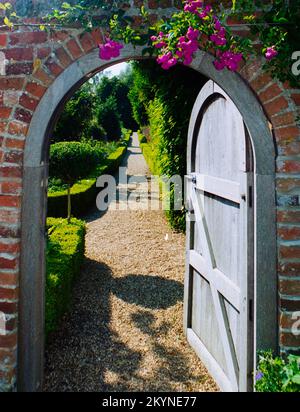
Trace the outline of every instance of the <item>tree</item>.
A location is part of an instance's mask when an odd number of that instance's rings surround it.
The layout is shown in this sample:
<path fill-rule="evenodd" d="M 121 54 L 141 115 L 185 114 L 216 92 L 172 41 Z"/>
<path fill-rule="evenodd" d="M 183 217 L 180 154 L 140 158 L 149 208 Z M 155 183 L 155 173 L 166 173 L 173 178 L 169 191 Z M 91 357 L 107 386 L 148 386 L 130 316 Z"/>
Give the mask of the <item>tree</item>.
<path fill-rule="evenodd" d="M 112 95 L 98 105 L 98 112 L 97 117 L 98 123 L 100 123 L 105 131 L 107 139 L 112 140 L 119 140 L 121 137 L 121 122 L 120 115 L 118 109 L 116 97 Z"/>
<path fill-rule="evenodd" d="M 70 222 L 71 214 L 71 186 L 79 179 L 89 174 L 96 166 L 99 159 L 97 151 L 90 145 L 86 143 L 76 142 L 61 142 L 50 145 L 50 175 L 60 179 L 67 185 L 68 202 L 67 215 L 68 222 Z"/>

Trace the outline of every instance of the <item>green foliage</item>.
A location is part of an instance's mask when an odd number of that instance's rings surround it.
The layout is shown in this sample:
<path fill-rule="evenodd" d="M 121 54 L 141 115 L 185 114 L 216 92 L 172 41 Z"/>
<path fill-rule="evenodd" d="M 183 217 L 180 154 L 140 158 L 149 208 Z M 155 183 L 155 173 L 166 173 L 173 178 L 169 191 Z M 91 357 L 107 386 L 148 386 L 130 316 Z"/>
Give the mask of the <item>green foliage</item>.
<path fill-rule="evenodd" d="M 87 82 L 77 90 L 71 98 L 66 103 L 57 123 L 51 138 L 52 142 L 65 141 L 75 141 L 79 140 L 83 137 L 92 137 L 95 139 L 103 139 L 105 133 L 101 125 L 97 123 L 94 115 L 96 107 L 96 97 L 91 83 Z"/>
<path fill-rule="evenodd" d="M 48 236 L 46 258 L 47 275 L 46 276 L 46 294 L 45 317 L 45 322 L 46 336 L 57 328 L 58 324 L 65 312 L 69 309 L 71 298 L 71 293 L 73 281 L 79 274 L 84 255 L 84 250 L 85 222 L 72 218 L 70 223 L 63 219 L 58 219 L 48 218 L 47 222 Z"/>
<path fill-rule="evenodd" d="M 293 63 L 292 56 L 293 52 L 299 50 L 300 40 L 300 0 L 291 0 L 293 1 L 280 0 L 265 2 L 261 0 L 235 0 L 233 3 L 232 14 L 250 25 L 252 35 L 251 41 L 258 37 L 262 44 L 262 52 L 264 53 L 267 47 L 275 46 L 278 53 L 276 57 L 265 64 L 265 70 L 270 72 L 273 78 L 283 81 L 289 81 L 292 86 L 299 87 L 300 85 L 299 76 L 297 77 L 293 74 L 291 68 Z M 256 13 L 259 8 L 260 13 Z"/>
<path fill-rule="evenodd" d="M 258 368 L 255 379 L 256 380 L 255 389 L 259 392 L 300 392 L 300 357 L 298 356 L 289 355 L 287 361 L 279 357 L 274 357 L 271 350 L 266 352 L 260 352 L 259 357 Z"/>
<path fill-rule="evenodd" d="M 149 130 L 146 142 L 141 142 L 141 148 L 152 174 L 168 176 L 179 175 L 183 178 L 186 172 L 186 143 L 188 128 L 188 124 L 193 105 L 198 94 L 206 79 L 194 71 L 182 66 L 178 66 L 166 72 L 157 66 L 155 62 L 150 61 L 133 62 L 133 72 L 134 84 L 129 95 L 133 106 L 134 116 L 142 129 L 145 124 L 149 125 Z M 184 211 L 175 211 L 171 209 L 166 215 L 172 227 L 178 230 L 185 231 L 185 216 Z M 174 189 L 171 185 L 171 205 L 174 198 Z M 143 138 L 139 134 L 140 142 Z"/>
<path fill-rule="evenodd" d="M 107 138 L 111 140 L 116 140 L 120 139 L 121 135 L 121 118 L 118 109 L 117 101 L 115 96 L 111 95 L 105 100 L 99 103 L 97 110 L 97 117 L 98 121 L 102 126 L 105 131 Z"/>
<path fill-rule="evenodd" d="M 61 179 L 64 183 L 71 184 L 77 180 L 87 175 L 90 171 L 94 169 L 97 164 L 101 159 L 101 153 L 87 143 L 77 142 L 61 142 L 50 145 L 50 161 L 49 172 L 50 176 Z"/>
<path fill-rule="evenodd" d="M 96 179 L 102 174 L 108 173 L 113 174 L 120 165 L 126 150 L 132 132 L 123 130 L 123 138 L 118 144 L 115 142 L 111 142 L 107 144 L 111 149 L 114 148 L 107 157 L 104 157 L 95 168 L 86 175 L 84 179 L 78 180 L 71 188 L 70 192 L 72 208 L 72 215 L 78 217 L 84 215 L 89 209 L 95 205 L 95 201 L 98 191 L 96 187 Z M 48 193 L 48 216 L 59 217 L 65 217 L 67 214 L 67 208 L 68 200 L 67 191 L 65 188 L 61 188 L 57 191 L 52 191 Z M 102 146 L 100 142 L 94 142 L 95 146 L 101 147 Z"/>
<path fill-rule="evenodd" d="M 132 109 L 131 104 L 128 97 L 129 90 L 132 85 L 132 76 L 130 70 L 119 77 L 115 76 L 111 78 L 104 76 L 99 83 L 96 88 L 96 95 L 99 102 L 106 102 L 107 98 L 114 97 L 115 103 L 121 124 L 125 129 L 135 130 L 137 129 L 137 125 L 133 118 Z M 110 138 L 109 133 L 107 133 L 109 139 Z"/>

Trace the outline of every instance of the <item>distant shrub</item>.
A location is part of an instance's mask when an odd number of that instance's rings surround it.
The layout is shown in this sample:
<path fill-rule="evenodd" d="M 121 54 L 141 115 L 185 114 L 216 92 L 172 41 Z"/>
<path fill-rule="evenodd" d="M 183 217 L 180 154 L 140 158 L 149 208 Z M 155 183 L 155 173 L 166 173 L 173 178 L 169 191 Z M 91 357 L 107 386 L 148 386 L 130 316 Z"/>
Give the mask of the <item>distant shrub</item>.
<path fill-rule="evenodd" d="M 67 184 L 67 192 L 68 198 L 67 215 L 68 221 L 70 221 L 71 213 L 71 185 L 75 183 L 79 179 L 89 174 L 96 166 L 100 159 L 100 152 L 87 143 L 77 142 L 60 142 L 50 146 L 50 163 L 49 172 L 50 176 L 59 179 L 65 184 Z"/>
<path fill-rule="evenodd" d="M 58 324 L 65 312 L 69 309 L 73 282 L 80 272 L 81 265 L 83 261 L 85 245 L 85 222 L 72 218 L 69 224 L 66 219 L 58 219 L 48 218 L 47 223 L 48 235 L 46 259 L 47 274 L 46 277 L 46 293 L 45 316 L 45 322 L 46 336 L 57 328 Z"/>
<path fill-rule="evenodd" d="M 126 150 L 132 132 L 123 130 L 123 139 L 119 143 L 111 142 L 105 145 L 106 151 L 108 144 L 109 148 L 110 154 L 102 159 L 93 170 L 89 172 L 89 176 L 74 183 L 70 190 L 70 195 L 72 207 L 72 215 L 78 217 L 84 214 L 95 204 L 98 191 L 96 187 L 96 179 L 102 174 L 114 173 L 120 165 Z M 61 190 L 55 191 L 51 190 L 48 194 L 48 216 L 59 217 L 66 217 L 68 206 L 68 193 L 66 189 Z M 103 144 L 100 142 L 94 142 L 95 150 L 98 151 L 98 157 L 103 151 Z"/>
<path fill-rule="evenodd" d="M 289 355 L 286 361 L 280 357 L 274 357 L 271 351 L 268 351 L 259 353 L 259 360 L 255 380 L 255 388 L 257 392 L 300 392 L 300 356 Z"/>
<path fill-rule="evenodd" d="M 89 143 L 75 142 L 61 142 L 50 145 L 50 162 L 49 173 L 51 177 L 59 178 L 66 183 L 72 183 L 88 174 L 96 165 L 99 160 L 99 154 Z"/>
<path fill-rule="evenodd" d="M 105 101 L 99 102 L 98 109 L 98 116 L 97 114 L 98 123 L 100 123 L 105 131 L 107 140 L 119 140 L 121 137 L 121 128 L 122 128 L 120 115 L 118 111 L 117 101 L 115 96 L 109 96 Z"/>

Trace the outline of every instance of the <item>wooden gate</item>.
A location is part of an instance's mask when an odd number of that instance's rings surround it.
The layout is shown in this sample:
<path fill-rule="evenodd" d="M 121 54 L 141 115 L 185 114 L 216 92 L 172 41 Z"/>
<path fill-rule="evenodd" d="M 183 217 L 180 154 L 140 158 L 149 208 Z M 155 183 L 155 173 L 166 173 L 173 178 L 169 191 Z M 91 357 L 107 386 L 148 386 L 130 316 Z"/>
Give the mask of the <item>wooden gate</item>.
<path fill-rule="evenodd" d="M 253 217 L 252 209 L 253 167 L 251 144 L 242 116 L 230 98 L 214 82 L 209 81 L 201 91 L 194 106 L 190 122 L 188 142 L 188 159 L 186 183 L 187 233 L 187 264 L 185 284 L 185 328 L 188 341 L 203 361 L 222 390 L 227 391 L 248 391 L 252 389 L 253 355 Z"/>

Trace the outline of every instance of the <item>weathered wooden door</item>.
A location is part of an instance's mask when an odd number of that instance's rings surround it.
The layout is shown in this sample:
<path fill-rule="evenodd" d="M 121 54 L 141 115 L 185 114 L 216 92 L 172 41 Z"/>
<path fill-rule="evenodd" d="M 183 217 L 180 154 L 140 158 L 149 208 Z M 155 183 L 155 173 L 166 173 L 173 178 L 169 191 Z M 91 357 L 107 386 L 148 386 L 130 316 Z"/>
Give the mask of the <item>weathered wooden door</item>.
<path fill-rule="evenodd" d="M 214 82 L 209 81 L 199 94 L 191 116 L 188 141 L 188 160 L 186 181 L 187 235 L 187 265 L 185 285 L 185 327 L 188 341 L 203 361 L 222 390 L 227 391 L 246 391 L 252 389 L 253 351 L 253 295 L 253 272 L 252 171 L 252 156 L 250 140 L 241 115 L 231 99 Z"/>

